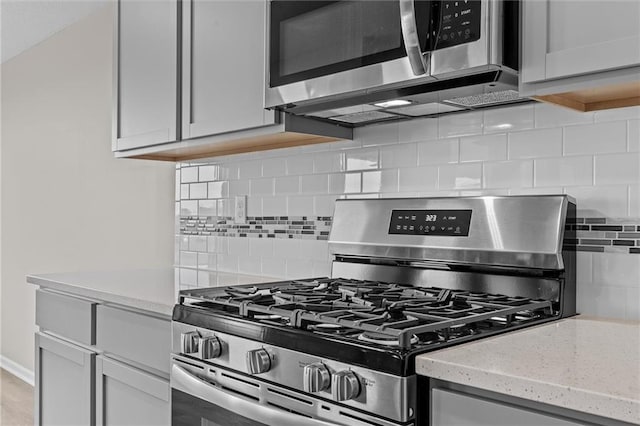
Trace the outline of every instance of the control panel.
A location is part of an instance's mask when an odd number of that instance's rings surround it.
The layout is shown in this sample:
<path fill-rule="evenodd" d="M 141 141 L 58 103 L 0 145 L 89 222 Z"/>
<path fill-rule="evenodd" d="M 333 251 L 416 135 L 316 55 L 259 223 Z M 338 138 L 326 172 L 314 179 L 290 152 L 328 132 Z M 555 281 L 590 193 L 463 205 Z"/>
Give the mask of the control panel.
<path fill-rule="evenodd" d="M 445 1 L 433 2 L 434 6 L 440 9 L 435 14 L 432 30 L 431 39 L 432 50 L 436 50 L 454 46 L 478 40 L 481 35 L 481 0 L 459 0 L 455 1 Z"/>
<path fill-rule="evenodd" d="M 389 234 L 421 235 L 448 236 L 468 236 L 469 232 L 472 210 L 393 210 L 390 222 Z"/>

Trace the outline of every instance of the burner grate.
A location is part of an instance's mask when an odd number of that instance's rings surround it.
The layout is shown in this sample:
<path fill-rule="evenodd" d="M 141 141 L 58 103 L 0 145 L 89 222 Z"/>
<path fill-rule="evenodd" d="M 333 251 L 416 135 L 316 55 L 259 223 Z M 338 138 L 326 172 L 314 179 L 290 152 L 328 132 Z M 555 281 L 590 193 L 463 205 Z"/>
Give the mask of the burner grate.
<path fill-rule="evenodd" d="M 180 293 L 181 303 L 187 298 L 235 309 L 239 315 L 258 320 L 265 318 L 279 318 L 279 324 L 300 328 L 322 325 L 320 329 L 349 330 L 354 333 L 366 333 L 380 337 L 381 341 L 397 341 L 398 348 L 409 349 L 415 342 L 415 336 L 426 336 L 433 341 L 447 340 L 463 335 L 473 334 L 475 330 L 492 323 L 506 328 L 514 323 L 528 322 L 552 316 L 554 312 L 551 301 L 461 291 L 431 287 L 419 287 L 373 281 L 362 281 L 346 279 L 316 278 L 272 283 L 262 287 L 233 287 L 184 291 Z M 434 339 L 434 333 L 441 337 Z"/>

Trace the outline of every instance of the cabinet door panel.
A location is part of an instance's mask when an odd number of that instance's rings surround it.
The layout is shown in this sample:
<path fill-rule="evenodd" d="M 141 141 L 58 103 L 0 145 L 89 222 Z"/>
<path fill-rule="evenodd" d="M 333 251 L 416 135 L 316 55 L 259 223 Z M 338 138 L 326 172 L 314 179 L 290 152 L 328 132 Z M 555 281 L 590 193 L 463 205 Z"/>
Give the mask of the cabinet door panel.
<path fill-rule="evenodd" d="M 266 0 L 233 1 L 229 0 L 212 1 L 198 0 L 185 0 L 183 7 L 183 137 L 190 138 L 261 126 L 274 123 L 274 113 L 264 108 Z"/>
<path fill-rule="evenodd" d="M 94 425 L 94 373 L 95 353 L 59 339 L 40 333 L 36 333 L 35 342 L 36 351 L 35 386 L 35 423 L 41 425 Z"/>
<path fill-rule="evenodd" d="M 636 66 L 640 63 L 640 3 L 630 0 L 599 2 L 584 0 L 576 1 L 547 0 L 523 2 L 523 61 L 521 78 L 524 83 L 544 81 Z"/>
<path fill-rule="evenodd" d="M 100 355 L 96 359 L 96 377 L 97 425 L 170 425 L 170 389 L 168 381 Z"/>
<path fill-rule="evenodd" d="M 432 426 L 510 426 L 514 425 L 525 426 L 578 426 L 582 423 L 574 422 L 519 408 L 449 391 L 434 389 L 432 393 Z"/>
<path fill-rule="evenodd" d="M 177 130 L 178 36 L 178 2 L 174 0 L 127 0 L 118 2 L 116 41 L 116 102 L 115 125 L 116 149 L 120 150 L 174 141 L 178 138 Z"/>

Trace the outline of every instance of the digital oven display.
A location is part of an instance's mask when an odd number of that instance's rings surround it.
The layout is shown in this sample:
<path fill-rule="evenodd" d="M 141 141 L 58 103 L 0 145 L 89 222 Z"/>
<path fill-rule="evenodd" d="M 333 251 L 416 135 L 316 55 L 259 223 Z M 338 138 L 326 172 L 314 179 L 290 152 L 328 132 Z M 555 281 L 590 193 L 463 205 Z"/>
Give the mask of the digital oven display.
<path fill-rule="evenodd" d="M 468 237 L 472 210 L 393 210 L 390 222 L 389 230 L 389 234 L 422 235 L 447 236 L 461 236 Z"/>

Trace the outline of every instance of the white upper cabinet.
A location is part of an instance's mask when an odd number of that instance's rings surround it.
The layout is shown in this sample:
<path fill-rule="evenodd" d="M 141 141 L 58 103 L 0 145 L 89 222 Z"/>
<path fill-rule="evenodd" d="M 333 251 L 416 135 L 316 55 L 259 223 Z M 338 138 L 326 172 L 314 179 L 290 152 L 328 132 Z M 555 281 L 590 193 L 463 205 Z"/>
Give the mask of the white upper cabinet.
<path fill-rule="evenodd" d="M 639 95 L 640 49 L 640 3 L 636 0 L 613 0 L 603 1 L 581 0 L 523 0 L 522 6 L 523 20 L 522 48 L 521 92 L 525 96 L 540 96 L 574 92 L 572 96 L 564 96 L 566 106 L 586 110 L 637 104 Z M 590 88 L 591 94 L 584 92 Z"/>
<path fill-rule="evenodd" d="M 182 134 L 185 139 L 251 128 L 274 123 L 274 113 L 264 109 L 266 9 L 266 0 L 226 1 L 194 0 L 183 0 L 183 41 Z"/>
<path fill-rule="evenodd" d="M 119 1 L 116 13 L 116 33 L 114 72 L 116 79 L 114 86 L 115 105 L 114 116 L 114 150 L 123 150 L 175 141 L 179 138 L 176 106 L 178 99 L 178 17 L 179 13 L 178 2 L 174 0 L 148 0 L 132 1 Z"/>

